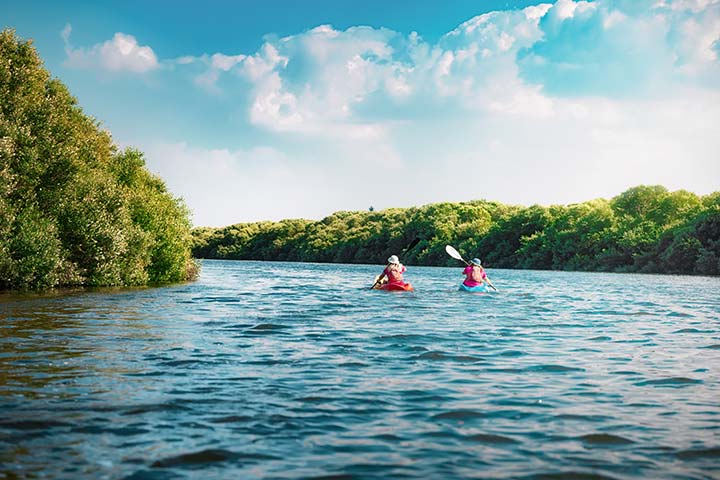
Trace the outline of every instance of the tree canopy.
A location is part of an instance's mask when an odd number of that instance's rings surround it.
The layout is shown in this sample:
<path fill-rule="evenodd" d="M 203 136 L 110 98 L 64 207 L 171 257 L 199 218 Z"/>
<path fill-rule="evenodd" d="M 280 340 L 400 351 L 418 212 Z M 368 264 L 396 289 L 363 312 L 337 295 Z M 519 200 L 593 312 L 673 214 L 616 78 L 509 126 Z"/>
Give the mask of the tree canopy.
<path fill-rule="evenodd" d="M 95 120 L 85 114 L 63 84 L 50 76 L 30 41 L 22 41 L 9 29 L 0 33 L 0 289 L 40 289 L 64 286 L 119 286 L 178 281 L 192 277 L 196 268 L 190 254 L 190 227 L 189 212 L 182 202 L 170 194 L 161 179 L 151 174 L 145 167 L 142 153 L 132 149 L 120 150 L 113 144 L 110 134 Z"/>
<path fill-rule="evenodd" d="M 564 206 L 511 206 L 485 201 L 433 204 L 415 208 L 348 212 L 337 212 L 320 221 L 292 220 L 238 224 L 222 228 L 198 228 L 193 231 L 195 256 L 204 258 L 359 263 L 382 263 L 390 254 L 398 254 L 405 263 L 423 265 L 455 265 L 454 261 L 444 251 L 445 244 L 452 244 L 467 255 L 481 257 L 484 264 L 493 267 L 512 268 L 719 275 L 720 271 L 720 193 L 701 196 L 683 190 L 672 192 L 661 186 L 637 186 L 609 200 L 600 199 Z"/>

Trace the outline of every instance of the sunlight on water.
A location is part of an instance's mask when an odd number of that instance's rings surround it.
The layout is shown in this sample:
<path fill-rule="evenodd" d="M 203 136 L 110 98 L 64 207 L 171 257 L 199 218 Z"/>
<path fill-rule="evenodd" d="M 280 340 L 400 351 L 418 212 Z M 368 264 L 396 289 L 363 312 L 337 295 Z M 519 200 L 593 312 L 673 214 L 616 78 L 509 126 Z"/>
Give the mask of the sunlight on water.
<path fill-rule="evenodd" d="M 0 478 L 259 478 L 396 478 L 717 478 L 720 474 L 720 278 L 490 270 L 500 294 L 470 294 L 457 291 L 462 269 L 410 267 L 406 278 L 417 288 L 415 293 L 370 291 L 369 284 L 382 267 L 364 266 L 205 261 L 200 280 L 194 283 L 163 288 L 47 295 L 1 295 L 0 305 Z"/>

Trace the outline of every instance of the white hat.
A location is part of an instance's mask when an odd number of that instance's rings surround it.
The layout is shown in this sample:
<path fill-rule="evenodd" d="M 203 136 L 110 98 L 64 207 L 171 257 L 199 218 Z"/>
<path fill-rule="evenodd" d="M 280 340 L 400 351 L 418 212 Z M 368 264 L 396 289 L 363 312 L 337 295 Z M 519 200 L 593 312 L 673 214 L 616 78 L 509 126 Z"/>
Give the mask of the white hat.
<path fill-rule="evenodd" d="M 393 264 L 398 264 L 400 263 L 398 257 L 395 255 L 391 255 L 387 260 L 388 263 Z"/>

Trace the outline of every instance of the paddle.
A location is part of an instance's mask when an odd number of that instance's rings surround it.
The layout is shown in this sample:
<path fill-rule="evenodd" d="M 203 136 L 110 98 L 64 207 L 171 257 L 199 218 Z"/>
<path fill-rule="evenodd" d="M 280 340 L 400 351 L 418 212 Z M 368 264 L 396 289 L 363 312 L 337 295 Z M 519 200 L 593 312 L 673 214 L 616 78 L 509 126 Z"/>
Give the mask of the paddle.
<path fill-rule="evenodd" d="M 375 287 L 379 282 L 382 276 L 382 273 L 381 275 L 377 275 L 374 282 L 370 288 L 370 289 L 374 289 Z"/>
<path fill-rule="evenodd" d="M 401 252 L 400 256 L 403 257 L 419 243 L 421 239 L 418 236 Z"/>
<path fill-rule="evenodd" d="M 463 259 L 463 258 L 459 252 L 453 247 L 449 245 L 446 245 L 445 249 L 448 254 L 452 257 L 463 262 L 467 265 L 469 265 L 469 263 Z"/>
<path fill-rule="evenodd" d="M 469 263 L 463 259 L 463 258 L 459 252 L 453 247 L 449 245 L 446 245 L 445 249 L 448 254 L 452 257 L 458 260 L 462 261 L 467 265 L 469 265 Z M 490 281 L 486 279 L 491 288 L 497 292 L 498 291 Z"/>

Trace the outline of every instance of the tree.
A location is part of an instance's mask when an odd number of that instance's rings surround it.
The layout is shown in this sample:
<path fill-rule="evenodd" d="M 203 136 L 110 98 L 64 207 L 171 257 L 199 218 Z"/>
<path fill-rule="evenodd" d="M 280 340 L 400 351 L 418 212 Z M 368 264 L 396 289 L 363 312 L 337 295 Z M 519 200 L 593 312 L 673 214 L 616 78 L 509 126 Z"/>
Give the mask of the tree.
<path fill-rule="evenodd" d="M 268 221 L 258 232 L 252 224 L 241 224 L 220 230 L 195 229 L 195 254 L 212 258 L 236 258 L 239 246 L 248 243 L 256 245 L 253 251 L 242 250 L 244 259 L 284 258 L 287 251 L 297 252 L 291 257 L 304 261 L 379 263 L 392 254 L 398 254 L 408 264 L 455 265 L 443 248 L 450 243 L 469 255 L 482 257 L 485 264 L 495 267 L 546 269 L 663 272 L 717 274 L 720 243 L 719 197 L 711 195 L 702 198 L 685 191 L 669 192 L 663 187 L 638 186 L 609 201 L 601 199 L 565 206 L 533 206 L 525 208 L 484 201 L 433 204 L 405 209 L 390 209 L 372 212 L 337 212 L 317 222 L 304 221 L 303 227 L 295 233 Z M 226 250 L 213 247 L 220 244 L 233 245 Z"/>
<path fill-rule="evenodd" d="M 46 72 L 31 42 L 19 40 L 11 30 L 5 30 L 0 35 L 0 195 L 0 289 L 36 289 L 75 285 L 138 285 L 154 282 L 178 281 L 191 277 L 196 268 L 190 254 L 190 228 L 189 213 L 180 200 L 170 194 L 161 180 L 146 171 L 141 153 L 133 150 L 118 151 L 107 132 L 100 128 L 98 122 L 84 114 L 65 86 Z"/>

